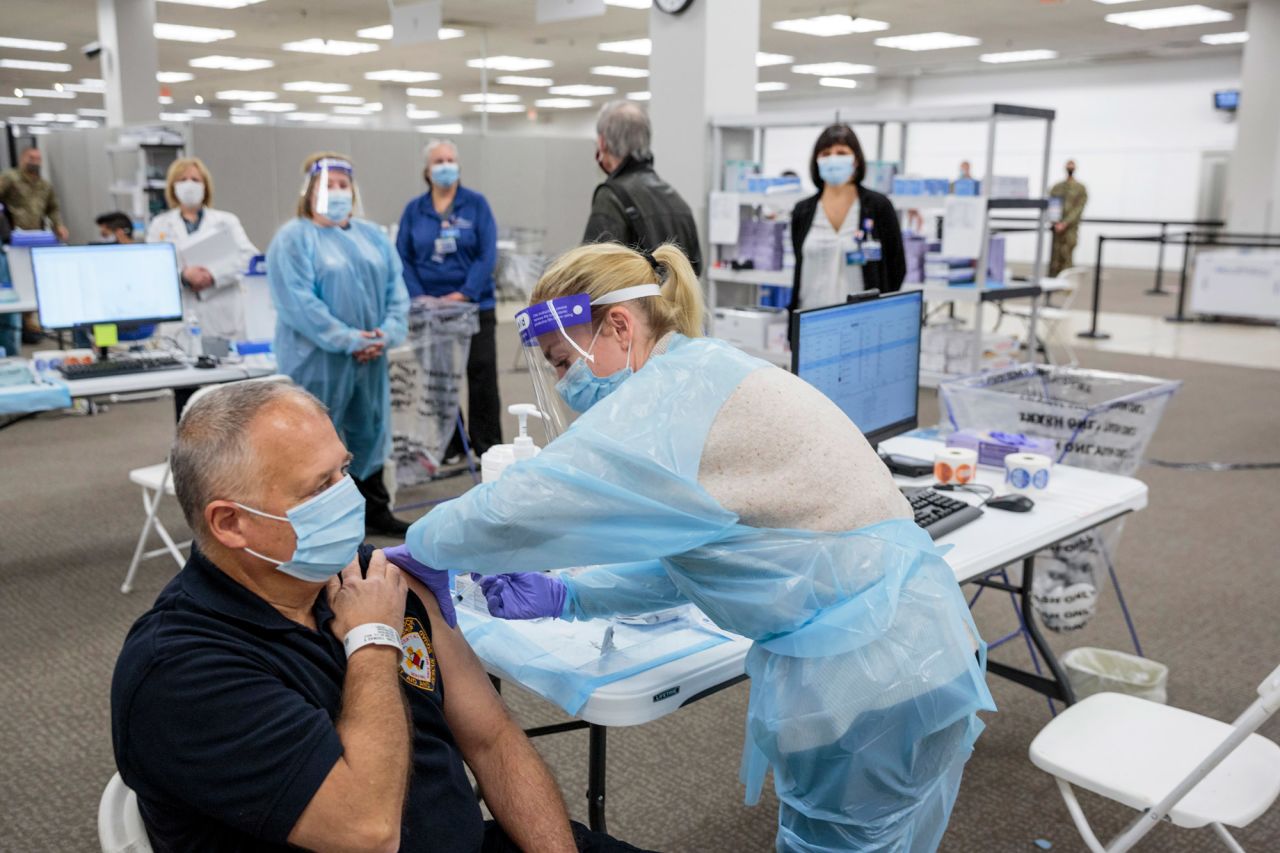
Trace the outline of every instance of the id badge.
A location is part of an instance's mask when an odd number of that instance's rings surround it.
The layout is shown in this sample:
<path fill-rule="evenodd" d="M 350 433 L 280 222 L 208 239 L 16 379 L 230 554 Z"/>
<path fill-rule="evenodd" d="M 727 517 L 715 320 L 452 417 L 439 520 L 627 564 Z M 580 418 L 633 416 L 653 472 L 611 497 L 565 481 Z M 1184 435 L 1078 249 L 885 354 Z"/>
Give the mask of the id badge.
<path fill-rule="evenodd" d="M 865 264 L 867 260 L 863 249 L 861 247 L 845 252 L 845 260 L 846 266 L 861 266 Z"/>
<path fill-rule="evenodd" d="M 880 242 L 875 240 L 867 240 L 862 243 L 862 252 L 867 262 L 878 261 L 882 260 L 882 250 Z"/>
<path fill-rule="evenodd" d="M 434 243 L 434 254 L 440 256 L 455 253 L 457 250 L 457 244 L 456 237 L 452 236 L 443 236 L 436 239 Z"/>

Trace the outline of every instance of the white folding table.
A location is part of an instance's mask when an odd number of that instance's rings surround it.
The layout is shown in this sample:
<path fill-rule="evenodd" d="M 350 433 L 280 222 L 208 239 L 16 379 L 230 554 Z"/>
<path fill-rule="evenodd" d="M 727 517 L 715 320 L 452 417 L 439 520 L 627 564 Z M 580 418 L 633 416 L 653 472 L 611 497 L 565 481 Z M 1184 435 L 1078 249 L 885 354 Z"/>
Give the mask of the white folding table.
<path fill-rule="evenodd" d="M 988 660 L 988 671 L 1070 704 L 1075 700 L 1061 667 L 1033 621 L 1030 600 L 1035 554 L 1046 547 L 1128 513 L 1146 508 L 1148 489 L 1137 479 L 1066 466 L 1055 466 L 1050 490 L 1035 496 L 1036 506 L 1027 514 L 988 509 L 981 518 L 939 538 L 939 544 L 954 546 L 945 556 L 959 583 L 980 583 L 1020 595 L 1026 630 L 1049 668 L 1051 678 Z M 688 704 L 745 680 L 745 658 L 752 642 L 742 637 L 597 688 L 579 712 L 577 720 L 528 730 L 531 737 L 585 728 L 589 729 L 589 756 L 588 809 L 591 828 L 605 830 L 606 727 L 636 725 L 659 719 Z M 942 442 L 901 435 L 880 444 L 884 452 L 931 459 Z M 1019 586 L 989 580 L 987 576 L 1021 560 L 1024 572 Z M 976 481 L 1002 491 L 1003 470 L 980 467 Z M 912 479 L 896 478 L 902 487 L 929 485 L 930 478 Z M 483 662 L 492 677 L 517 681 L 487 661 Z M 957 498 L 980 504 L 979 496 L 959 491 Z"/>

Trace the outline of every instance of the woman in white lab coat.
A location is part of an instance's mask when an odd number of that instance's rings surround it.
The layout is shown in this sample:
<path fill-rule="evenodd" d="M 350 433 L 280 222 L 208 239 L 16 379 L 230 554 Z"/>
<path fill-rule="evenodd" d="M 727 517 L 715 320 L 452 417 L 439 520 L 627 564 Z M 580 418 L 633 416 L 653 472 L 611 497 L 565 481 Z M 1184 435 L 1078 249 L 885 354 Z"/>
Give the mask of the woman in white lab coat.
<path fill-rule="evenodd" d="M 203 335 L 242 341 L 246 336 L 243 289 L 239 279 L 258 250 L 249 239 L 235 214 L 213 208 L 213 180 L 205 164 L 198 158 L 179 158 L 168 169 L 165 196 L 171 208 L 155 217 L 147 228 L 146 242 L 172 242 L 175 246 L 181 274 L 184 315 L 187 320 L 198 319 Z M 183 256 L 187 247 L 200 256 L 200 263 Z M 212 261 L 207 257 L 211 249 L 221 256 Z M 200 251 L 194 247 L 204 243 Z"/>

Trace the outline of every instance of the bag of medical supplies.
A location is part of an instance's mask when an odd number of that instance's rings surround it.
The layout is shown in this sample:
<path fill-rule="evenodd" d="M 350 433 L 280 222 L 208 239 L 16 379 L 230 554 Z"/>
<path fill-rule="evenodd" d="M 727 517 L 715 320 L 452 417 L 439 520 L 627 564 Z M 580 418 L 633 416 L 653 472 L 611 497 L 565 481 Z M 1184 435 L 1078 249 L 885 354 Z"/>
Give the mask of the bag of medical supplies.
<path fill-rule="evenodd" d="M 1136 473 L 1168 403 L 1182 382 L 1153 377 L 1076 368 L 1023 364 L 1016 367 L 959 378 L 939 384 L 945 430 L 975 431 L 988 435 L 1004 433 L 1052 441 L 1052 449 L 1040 444 L 1056 463 L 1128 476 Z M 1054 631 L 1076 630 L 1088 623 L 1096 611 L 1100 576 L 1113 571 L 1112 557 L 1118 546 L 1124 521 L 1116 520 L 1058 543 L 1037 555 L 1037 568 L 1032 602 L 1044 625 Z"/>

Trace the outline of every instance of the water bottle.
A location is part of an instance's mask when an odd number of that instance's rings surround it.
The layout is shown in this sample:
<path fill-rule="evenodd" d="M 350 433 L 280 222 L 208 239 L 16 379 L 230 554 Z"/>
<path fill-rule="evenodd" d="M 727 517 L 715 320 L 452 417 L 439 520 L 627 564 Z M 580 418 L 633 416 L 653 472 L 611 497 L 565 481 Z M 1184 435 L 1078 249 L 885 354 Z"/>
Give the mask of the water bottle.
<path fill-rule="evenodd" d="M 186 330 L 187 334 L 187 354 L 192 357 L 196 358 L 203 354 L 202 333 L 200 324 L 198 319 L 192 319 L 187 322 Z"/>

